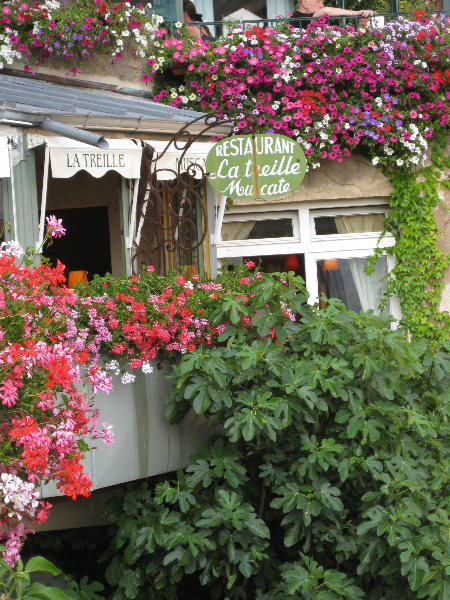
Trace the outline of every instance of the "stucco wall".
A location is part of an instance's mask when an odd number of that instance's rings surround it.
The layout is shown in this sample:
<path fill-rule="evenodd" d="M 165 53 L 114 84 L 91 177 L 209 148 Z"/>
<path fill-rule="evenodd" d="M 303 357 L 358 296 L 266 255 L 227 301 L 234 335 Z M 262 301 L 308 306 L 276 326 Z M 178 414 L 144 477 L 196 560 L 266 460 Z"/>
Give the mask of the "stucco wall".
<path fill-rule="evenodd" d="M 373 166 L 369 160 L 361 156 L 347 157 L 340 163 L 330 160 L 323 160 L 320 169 L 307 172 L 301 185 L 291 193 L 281 197 L 272 199 L 250 200 L 237 199 L 232 203 L 237 206 L 244 206 L 251 202 L 252 205 L 321 200 L 351 199 L 390 196 L 392 188 L 388 180 L 383 175 L 380 169 Z"/>
<path fill-rule="evenodd" d="M 81 67 L 81 72 L 74 75 L 69 71 L 75 63 L 57 56 L 50 57 L 37 67 L 36 77 L 39 78 L 40 74 L 66 78 L 70 77 L 74 83 L 81 82 L 99 83 L 116 86 L 118 91 L 134 89 L 150 92 L 153 86 L 150 82 L 146 84 L 142 81 L 142 77 L 146 63 L 146 58 L 133 57 L 131 47 L 125 46 L 122 57 L 113 64 L 109 64 L 106 56 L 103 57 L 99 55 L 93 59 L 86 60 Z M 22 72 L 25 62 L 16 60 L 9 68 Z"/>
<path fill-rule="evenodd" d="M 439 248 L 443 250 L 445 254 L 450 254 L 450 191 L 447 187 L 438 191 L 442 204 L 435 208 L 434 211 L 438 229 L 442 233 L 438 244 Z M 444 274 L 444 280 L 445 284 L 439 309 L 442 311 L 450 311 L 450 268 L 447 268 Z M 445 174 L 446 178 L 450 177 L 450 169 Z"/>

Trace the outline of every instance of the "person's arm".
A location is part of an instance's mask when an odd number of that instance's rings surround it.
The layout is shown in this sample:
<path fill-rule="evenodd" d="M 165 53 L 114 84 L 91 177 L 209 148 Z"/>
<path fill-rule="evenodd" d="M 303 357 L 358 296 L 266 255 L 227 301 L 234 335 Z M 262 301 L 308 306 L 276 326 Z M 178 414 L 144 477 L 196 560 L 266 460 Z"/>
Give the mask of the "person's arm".
<path fill-rule="evenodd" d="M 350 16 L 361 16 L 367 18 L 376 14 L 376 11 L 372 10 L 359 10 L 353 11 L 341 8 L 331 7 L 324 7 L 314 13 L 313 17 L 319 17 L 324 15 L 328 15 L 329 17 Z"/>

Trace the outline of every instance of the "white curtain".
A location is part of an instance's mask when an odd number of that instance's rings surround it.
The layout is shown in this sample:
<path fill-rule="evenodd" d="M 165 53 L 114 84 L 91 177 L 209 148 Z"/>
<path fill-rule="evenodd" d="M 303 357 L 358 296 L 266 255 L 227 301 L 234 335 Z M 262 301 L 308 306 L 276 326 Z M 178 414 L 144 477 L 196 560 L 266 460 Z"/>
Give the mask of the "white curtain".
<path fill-rule="evenodd" d="M 365 272 L 366 262 L 366 258 L 361 258 L 349 259 L 350 270 L 358 293 L 361 305 L 363 310 L 373 309 L 379 315 L 379 306 L 383 296 L 384 290 L 387 284 L 386 278 L 387 272 L 387 261 L 385 257 L 380 257 L 371 276 L 367 276 Z M 339 234 L 357 233 L 381 231 L 383 227 L 384 214 L 380 213 L 376 214 L 356 215 L 335 217 L 336 228 Z"/>
<path fill-rule="evenodd" d="M 358 233 L 381 231 L 383 228 L 384 214 L 379 213 L 377 214 L 355 215 L 349 216 L 335 217 L 335 222 L 337 230 L 339 234 Z"/>
<path fill-rule="evenodd" d="M 374 310 L 376 314 L 380 314 L 379 306 L 383 298 L 384 291 L 387 285 L 387 261 L 386 257 L 380 257 L 376 263 L 374 272 L 369 277 L 365 272 L 367 258 L 356 258 L 348 259 L 350 269 L 358 294 L 362 309 L 365 311 L 370 309 Z"/>
<path fill-rule="evenodd" d="M 248 222 L 241 221 L 243 222 L 224 222 L 222 226 L 222 241 L 226 241 L 243 240 L 247 239 L 256 223 L 253 221 Z"/>

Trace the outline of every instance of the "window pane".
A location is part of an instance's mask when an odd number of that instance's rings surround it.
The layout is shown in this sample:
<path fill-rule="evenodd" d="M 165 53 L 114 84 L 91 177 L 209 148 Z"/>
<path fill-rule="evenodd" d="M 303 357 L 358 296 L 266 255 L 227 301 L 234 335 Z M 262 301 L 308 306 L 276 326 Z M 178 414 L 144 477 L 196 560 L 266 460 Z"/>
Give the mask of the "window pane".
<path fill-rule="evenodd" d="M 374 272 L 370 277 L 366 275 L 365 270 L 367 258 L 331 259 L 317 261 L 318 285 L 319 297 L 324 296 L 328 298 L 339 298 L 349 310 L 357 312 L 373 309 L 376 314 L 380 314 L 379 309 L 387 283 L 387 257 L 379 257 Z M 320 300 L 321 308 L 324 300 Z"/>
<path fill-rule="evenodd" d="M 294 271 L 296 275 L 300 275 L 305 281 L 305 260 L 303 254 L 291 254 L 287 255 L 252 256 L 243 257 L 244 262 L 249 260 L 254 262 L 257 266 L 259 270 L 265 273 L 283 272 Z"/>
<path fill-rule="evenodd" d="M 242 8 L 244 8 L 259 17 L 265 19 L 267 18 L 267 11 L 266 2 L 261 2 L 261 0 L 215 0 L 213 4 L 214 8 L 214 21 L 221 21 L 223 17 L 227 16 Z"/>
<path fill-rule="evenodd" d="M 252 221 L 248 221 L 224 222 L 222 226 L 222 241 L 244 240 L 249 239 L 249 240 L 270 238 L 293 237 L 293 232 L 292 219 L 287 218 L 285 219 L 276 219 Z"/>
<path fill-rule="evenodd" d="M 337 216 L 333 217 L 329 216 L 319 217 L 314 218 L 315 223 L 316 235 L 325 235 L 344 234 L 355 233 L 376 232 L 382 230 L 385 216 L 383 213 L 376 213 L 372 214 L 343 216 Z"/>

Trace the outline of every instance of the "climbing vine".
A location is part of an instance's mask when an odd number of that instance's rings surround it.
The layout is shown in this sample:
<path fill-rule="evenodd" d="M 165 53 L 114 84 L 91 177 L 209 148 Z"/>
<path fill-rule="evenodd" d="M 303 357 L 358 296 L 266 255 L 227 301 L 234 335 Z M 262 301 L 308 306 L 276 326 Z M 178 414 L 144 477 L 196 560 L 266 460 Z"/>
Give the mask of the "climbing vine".
<path fill-rule="evenodd" d="M 445 228 L 439 231 L 434 210 L 441 205 L 448 210 L 439 197 L 439 190 L 450 186 L 450 182 L 445 177 L 445 168 L 450 166 L 450 157 L 446 156 L 447 133 L 442 129 L 431 148 L 429 165 L 413 171 L 407 169 L 395 170 L 384 169 L 384 173 L 389 179 L 394 188 L 390 200 L 391 210 L 380 240 L 387 231 L 395 236 L 395 247 L 384 249 L 378 248 L 368 262 L 367 272 L 371 273 L 379 255 L 384 252 L 395 254 L 395 266 L 391 272 L 385 299 L 395 294 L 399 297 L 402 314 L 401 324 L 413 337 L 444 340 L 449 338 L 450 315 L 448 311 L 439 309 L 443 290 L 445 286 L 444 273 L 450 262 L 450 255 L 446 255 L 438 245 Z"/>

